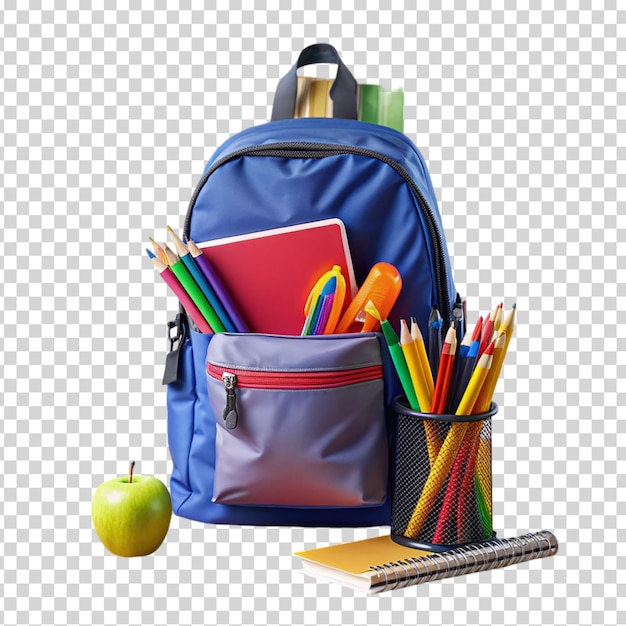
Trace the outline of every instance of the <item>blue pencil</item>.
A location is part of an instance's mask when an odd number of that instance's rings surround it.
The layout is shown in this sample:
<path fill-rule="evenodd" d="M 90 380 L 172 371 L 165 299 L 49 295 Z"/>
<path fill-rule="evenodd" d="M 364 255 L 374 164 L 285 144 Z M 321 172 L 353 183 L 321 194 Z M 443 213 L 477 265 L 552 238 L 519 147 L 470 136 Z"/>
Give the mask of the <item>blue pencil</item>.
<path fill-rule="evenodd" d="M 460 357 L 454 388 L 451 398 L 452 398 L 448 413 L 453 414 L 455 413 L 468 384 L 474 370 L 479 349 L 480 341 L 473 341 L 466 355 Z"/>

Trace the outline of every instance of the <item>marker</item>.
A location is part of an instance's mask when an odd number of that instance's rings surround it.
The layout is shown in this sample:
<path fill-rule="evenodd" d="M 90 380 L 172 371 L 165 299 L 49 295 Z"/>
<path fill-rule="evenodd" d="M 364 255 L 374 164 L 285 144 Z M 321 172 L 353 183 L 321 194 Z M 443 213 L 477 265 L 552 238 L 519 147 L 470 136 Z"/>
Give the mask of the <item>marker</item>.
<path fill-rule="evenodd" d="M 374 305 L 383 319 L 387 318 L 400 292 L 402 285 L 402 280 L 399 272 L 392 264 L 380 262 L 374 265 L 360 288 L 339 322 L 336 331 L 338 333 L 375 331 L 379 325 L 379 321 L 364 310 L 370 300 Z"/>
<path fill-rule="evenodd" d="M 312 334 L 315 335 L 328 334 L 325 331 L 333 305 L 337 286 L 337 280 L 336 276 L 332 276 L 323 287 L 319 297 L 320 306 L 317 317 L 314 321 Z"/>
<path fill-rule="evenodd" d="M 309 315 L 315 315 L 315 309 L 322 290 L 331 278 L 335 278 L 334 296 L 323 334 L 331 334 L 335 332 L 344 304 L 346 292 L 346 283 L 339 265 L 334 265 L 331 270 L 325 273 L 319 278 L 310 292 L 304 307 L 305 323 L 302 334 L 304 335 L 309 319 Z"/>

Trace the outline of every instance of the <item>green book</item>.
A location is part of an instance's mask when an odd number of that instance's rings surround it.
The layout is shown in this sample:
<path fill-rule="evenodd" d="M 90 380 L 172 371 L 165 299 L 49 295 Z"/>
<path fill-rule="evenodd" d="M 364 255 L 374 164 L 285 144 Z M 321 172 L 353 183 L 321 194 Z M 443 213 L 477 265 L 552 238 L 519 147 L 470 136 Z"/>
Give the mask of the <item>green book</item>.
<path fill-rule="evenodd" d="M 404 93 L 402 89 L 398 89 L 391 91 L 385 91 L 381 89 L 379 97 L 379 108 L 378 123 L 382 125 L 390 127 L 400 132 L 404 132 Z"/>
<path fill-rule="evenodd" d="M 380 86 L 373 84 L 359 84 L 359 108 L 358 119 L 361 121 L 378 124 L 379 102 L 379 98 Z"/>

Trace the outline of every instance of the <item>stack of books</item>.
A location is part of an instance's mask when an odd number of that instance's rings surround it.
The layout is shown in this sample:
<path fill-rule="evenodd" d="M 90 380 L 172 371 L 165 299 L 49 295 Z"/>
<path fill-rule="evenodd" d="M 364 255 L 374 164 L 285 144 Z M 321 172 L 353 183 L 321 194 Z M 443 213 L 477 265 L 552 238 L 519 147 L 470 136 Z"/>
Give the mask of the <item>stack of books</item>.
<path fill-rule="evenodd" d="M 358 120 L 390 127 L 400 132 L 404 132 L 404 93 L 402 89 L 389 91 L 376 84 L 358 84 L 357 100 L 358 104 Z M 294 118 L 311 117 L 333 117 L 333 103 L 329 93 L 333 83 L 333 79 L 299 76 L 296 103 Z"/>

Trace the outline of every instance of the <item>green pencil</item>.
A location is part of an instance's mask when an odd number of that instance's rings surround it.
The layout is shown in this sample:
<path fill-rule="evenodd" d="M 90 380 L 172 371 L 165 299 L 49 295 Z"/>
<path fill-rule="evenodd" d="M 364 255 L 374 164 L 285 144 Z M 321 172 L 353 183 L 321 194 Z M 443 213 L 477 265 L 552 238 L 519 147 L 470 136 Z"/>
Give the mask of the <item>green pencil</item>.
<path fill-rule="evenodd" d="M 380 322 L 380 326 L 388 346 L 390 354 L 411 409 L 415 411 L 420 411 L 420 408 L 407 365 L 402 349 L 399 343 L 399 337 L 387 319 L 381 321 L 381 316 L 373 302 L 369 301 L 365 307 L 365 311 L 371 315 Z"/>
<path fill-rule="evenodd" d="M 189 272 L 184 263 L 169 247 L 165 246 L 164 248 L 170 268 L 198 308 L 215 333 L 220 332 L 225 332 L 225 328 L 209 302 Z"/>

